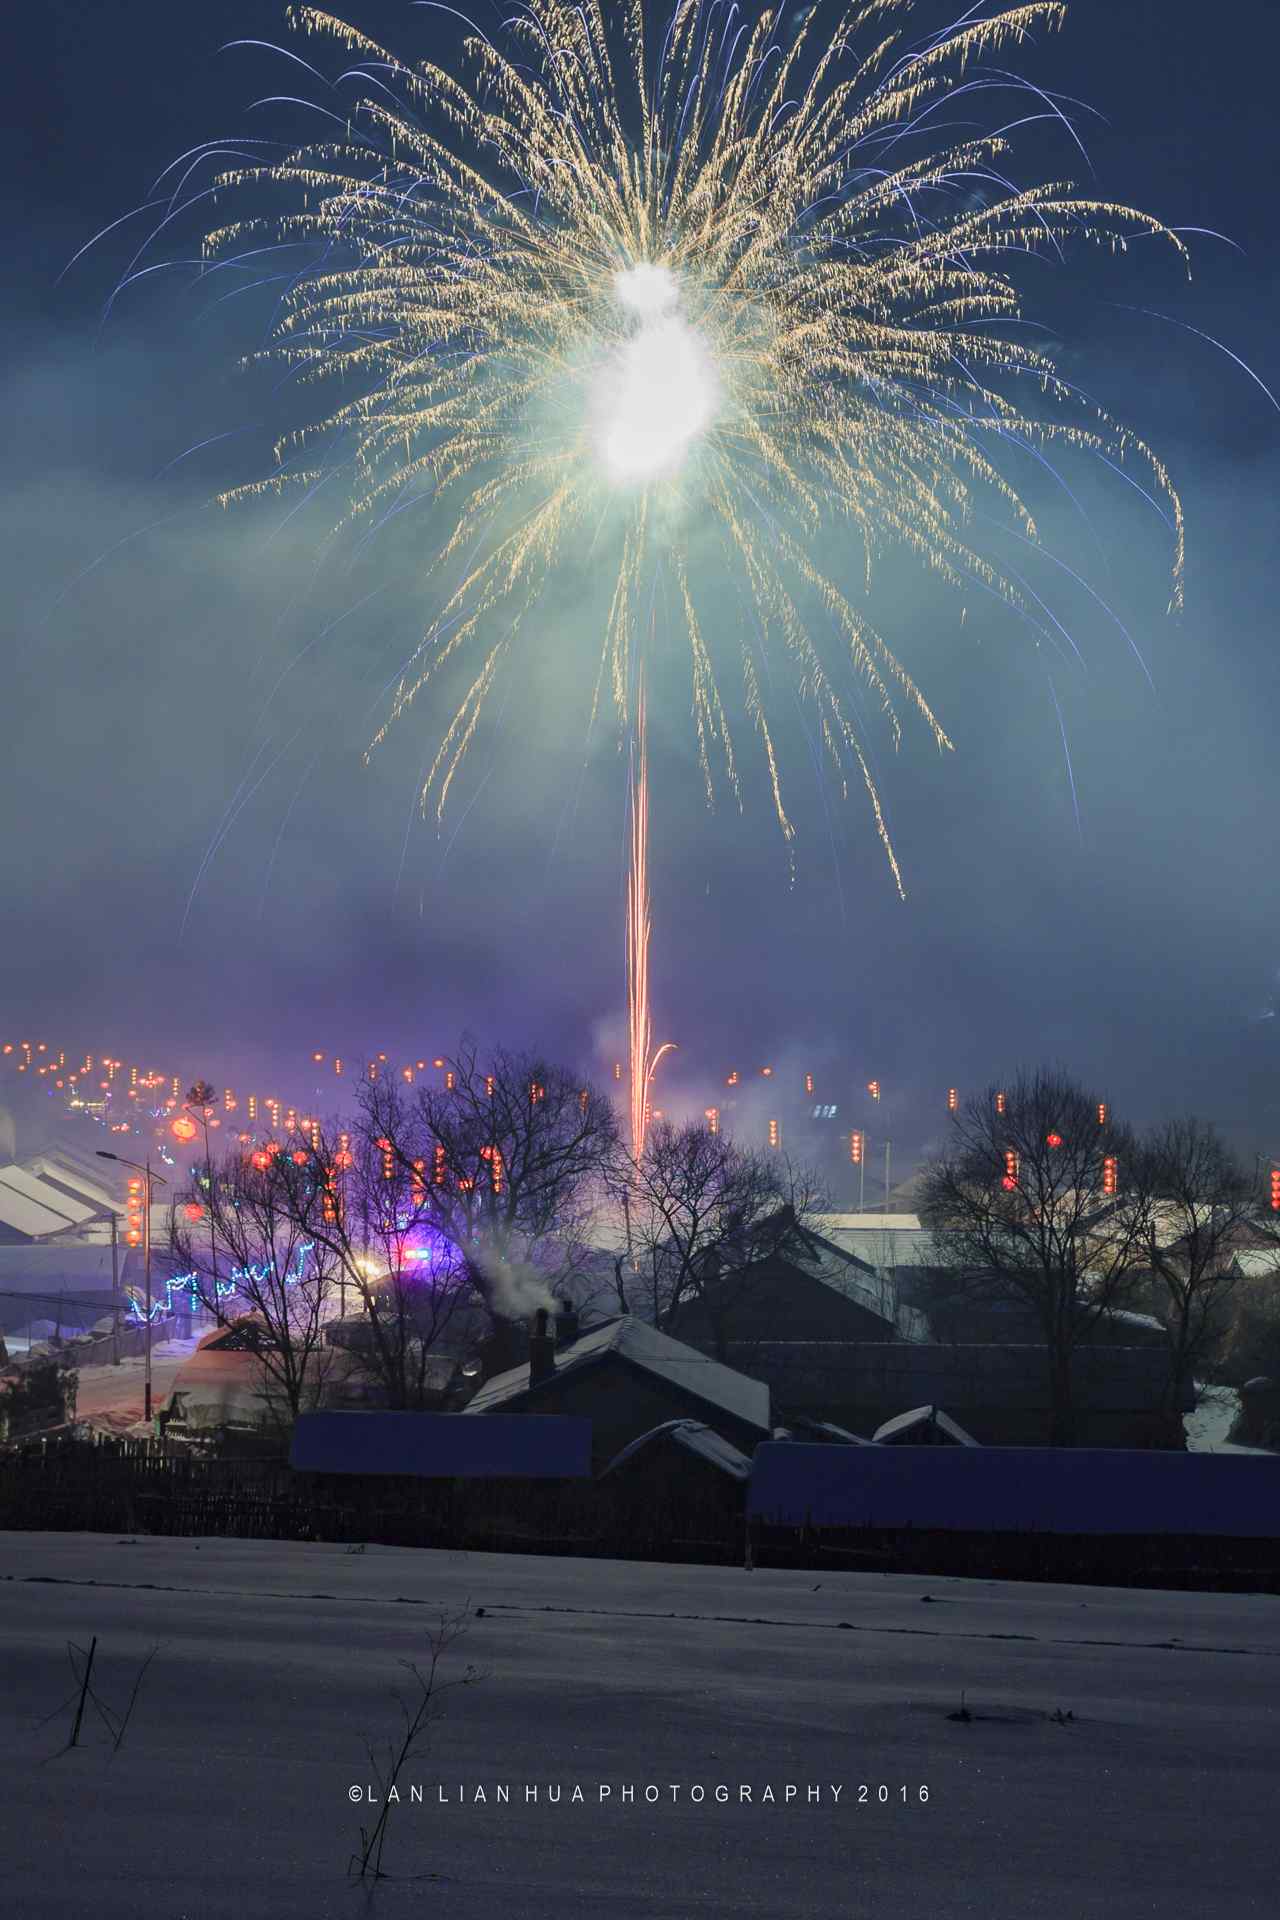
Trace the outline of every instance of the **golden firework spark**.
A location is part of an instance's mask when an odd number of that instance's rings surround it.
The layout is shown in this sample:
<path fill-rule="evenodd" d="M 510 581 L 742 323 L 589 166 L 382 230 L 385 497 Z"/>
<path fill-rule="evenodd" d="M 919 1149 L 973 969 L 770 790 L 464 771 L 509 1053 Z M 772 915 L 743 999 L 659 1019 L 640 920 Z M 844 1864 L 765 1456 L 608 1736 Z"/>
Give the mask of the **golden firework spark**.
<path fill-rule="evenodd" d="M 285 294 L 271 347 L 305 380 L 343 391 L 278 451 L 279 471 L 239 494 L 323 478 L 309 450 L 339 445 L 354 480 L 353 512 L 370 523 L 417 501 L 438 512 L 439 608 L 401 679 L 373 746 L 445 664 L 471 656 L 474 670 L 423 783 L 422 804 L 443 809 L 499 673 L 535 627 L 530 615 L 567 557 L 588 555 L 605 588 L 591 717 L 610 699 L 624 728 L 633 716 L 641 626 L 657 598 L 687 636 L 691 705 L 707 798 L 721 777 L 742 798 L 722 683 L 733 658 L 783 836 L 794 838 L 763 689 L 766 653 L 782 649 L 841 789 L 860 773 L 899 891 L 903 883 L 850 699 L 861 679 L 882 705 L 896 746 L 899 702 L 916 709 L 941 749 L 952 744 L 916 684 L 842 586 L 898 546 L 958 590 L 978 584 L 1023 607 L 1019 588 L 969 541 L 977 504 L 994 501 L 1017 531 L 1034 539 L 1033 517 L 999 463 L 1009 446 L 1085 449 L 1142 462 L 1166 500 L 1174 537 L 1174 602 L 1181 597 L 1183 514 L 1163 465 L 1140 439 L 1082 401 L 1045 352 L 1013 334 L 1020 307 L 1008 262 L 1089 239 L 1121 250 L 1140 234 L 1183 243 L 1156 219 L 1052 181 L 1020 189 L 1005 177 L 1005 134 L 929 145 L 937 109 L 993 55 L 1063 21 L 1059 0 L 1007 7 L 910 46 L 914 0 L 852 0 L 819 41 L 817 7 L 795 25 L 768 8 L 753 23 L 709 0 L 681 0 L 655 29 L 641 0 L 522 0 L 499 46 L 477 30 L 464 38 L 465 72 L 403 62 L 349 25 L 310 7 L 291 8 L 292 24 L 342 46 L 362 95 L 339 135 L 218 177 L 218 193 L 266 190 L 274 206 L 207 235 L 210 258 L 235 257 L 263 242 L 316 249 Z M 814 562 L 818 535 L 843 535 L 837 571 Z"/>
<path fill-rule="evenodd" d="M 628 883 L 626 957 L 627 965 L 630 1078 L 630 1129 L 633 1155 L 638 1159 L 643 1150 L 650 1123 L 649 1089 L 661 1060 L 677 1044 L 669 1041 L 653 1052 L 648 960 L 651 925 L 648 867 L 648 762 L 644 686 L 641 678 L 636 700 L 635 732 L 630 778 L 630 859 Z"/>

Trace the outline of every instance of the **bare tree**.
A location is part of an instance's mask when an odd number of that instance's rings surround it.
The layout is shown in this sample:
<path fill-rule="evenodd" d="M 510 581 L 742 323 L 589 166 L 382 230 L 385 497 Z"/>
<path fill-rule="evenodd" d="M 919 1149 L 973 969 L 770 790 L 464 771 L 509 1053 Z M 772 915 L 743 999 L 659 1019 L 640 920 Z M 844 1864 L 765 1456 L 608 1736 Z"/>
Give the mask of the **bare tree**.
<path fill-rule="evenodd" d="M 216 1168 L 210 1167 L 207 1187 L 199 1181 L 173 1201 L 170 1218 L 170 1247 L 173 1258 L 189 1277 L 194 1296 L 223 1324 L 234 1301 L 253 1322 L 253 1348 L 261 1365 L 268 1403 L 277 1402 L 288 1421 L 316 1402 L 322 1381 L 324 1325 L 335 1280 L 335 1264 L 312 1234 L 311 1209 L 297 1205 L 296 1183 L 286 1177 L 277 1154 L 232 1152 Z"/>
<path fill-rule="evenodd" d="M 603 1184 L 620 1151 L 619 1123 L 610 1099 L 569 1070 L 535 1054 L 496 1049 L 482 1057 L 474 1041 L 465 1038 L 444 1070 L 444 1086 L 419 1087 L 410 1097 L 391 1075 L 361 1085 L 360 1131 L 366 1139 L 387 1140 L 400 1178 L 425 1180 L 425 1215 L 443 1243 L 453 1249 L 470 1285 L 493 1318 L 517 1318 L 551 1302 L 553 1291 L 581 1270 Z"/>
<path fill-rule="evenodd" d="M 1233 1259 L 1243 1231 L 1250 1228 L 1257 1214 L 1256 1194 L 1248 1173 L 1211 1124 L 1191 1118 L 1170 1121 L 1143 1140 L 1132 1171 L 1141 1190 L 1141 1258 L 1165 1296 L 1163 1317 L 1170 1331 L 1169 1412 L 1181 1407 L 1184 1392 L 1225 1332 L 1228 1304 L 1240 1277 Z"/>
<path fill-rule="evenodd" d="M 393 1101 L 362 1099 L 349 1129 L 334 1125 L 316 1128 L 305 1146 L 260 1149 L 257 1158 L 271 1158 L 283 1204 L 304 1229 L 332 1276 L 330 1304 L 336 1291 L 339 1325 L 329 1327 L 329 1338 L 348 1352 L 350 1369 L 375 1388 L 380 1399 L 393 1409 L 417 1409 L 438 1404 L 455 1366 L 472 1347 L 475 1294 L 467 1268 L 454 1243 L 440 1231 L 429 1157 L 415 1152 L 403 1111 Z"/>
<path fill-rule="evenodd" d="M 1111 1119 L 1107 1108 L 1060 1070 L 1043 1069 L 1021 1075 L 998 1101 L 994 1087 L 970 1100 L 952 1119 L 952 1142 L 923 1172 L 920 1215 L 935 1235 L 935 1260 L 952 1274 L 956 1293 L 974 1299 L 1021 1303 L 1035 1319 L 1047 1352 L 1050 1445 L 1072 1445 L 1077 1431 L 1072 1370 L 1077 1349 L 1091 1338 L 1101 1317 L 1129 1296 L 1147 1244 L 1148 1202 L 1141 1189 L 1114 1195 L 1108 1190 L 1131 1177 L 1137 1151 L 1131 1134 Z"/>
<path fill-rule="evenodd" d="M 629 1288 L 643 1314 L 661 1329 L 675 1330 L 694 1306 L 706 1317 L 719 1359 L 725 1357 L 735 1311 L 759 1283 L 761 1263 L 789 1246 L 802 1252 L 805 1232 L 817 1228 L 829 1203 L 815 1174 L 776 1153 L 757 1153 L 695 1121 L 680 1126 L 662 1119 L 650 1127 L 640 1159 L 630 1165 L 620 1196 L 626 1226 L 628 1279 L 621 1255 L 616 1263 L 619 1298 L 627 1311 Z"/>

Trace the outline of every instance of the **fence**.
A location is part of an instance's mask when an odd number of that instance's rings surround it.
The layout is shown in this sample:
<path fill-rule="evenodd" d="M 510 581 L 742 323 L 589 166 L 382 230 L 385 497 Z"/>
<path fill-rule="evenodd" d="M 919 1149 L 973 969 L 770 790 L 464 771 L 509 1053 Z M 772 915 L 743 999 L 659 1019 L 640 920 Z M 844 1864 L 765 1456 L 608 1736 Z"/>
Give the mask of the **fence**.
<path fill-rule="evenodd" d="M 80 1531 L 376 1544 L 738 1565 L 745 1551 L 741 1495 L 692 1487 L 687 1494 L 645 1481 L 454 1480 L 297 1474 L 281 1459 L 211 1459 L 193 1455 L 172 1441 L 92 1440 L 55 1435 L 0 1451 L 0 1530 Z M 750 1554 L 758 1565 L 1248 1592 L 1280 1592 L 1280 1537 L 1236 1538 L 1202 1535 L 1100 1535 L 828 1524 L 754 1515 L 750 1521 Z M 925 1459 L 946 1450 L 908 1450 Z"/>
<path fill-rule="evenodd" d="M 576 1480 L 451 1480 L 295 1473 L 283 1460 L 227 1460 L 196 1457 L 172 1442 L 50 1436 L 0 1454 L 0 1529 L 112 1531 L 185 1536 L 206 1535 L 675 1559 L 735 1563 L 742 1555 L 741 1499 L 692 1490 L 689 1497 L 640 1505 L 633 1489 Z"/>

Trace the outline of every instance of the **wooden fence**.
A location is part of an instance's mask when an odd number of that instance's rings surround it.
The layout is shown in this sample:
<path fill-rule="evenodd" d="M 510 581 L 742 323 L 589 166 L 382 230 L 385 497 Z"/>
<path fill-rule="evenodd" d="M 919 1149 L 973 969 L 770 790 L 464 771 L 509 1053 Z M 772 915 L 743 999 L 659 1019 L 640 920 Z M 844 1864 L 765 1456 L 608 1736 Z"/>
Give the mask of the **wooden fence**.
<path fill-rule="evenodd" d="M 753 1519 L 747 1548 L 740 1495 L 691 1488 L 687 1495 L 643 1482 L 449 1480 L 294 1473 L 282 1459 L 212 1459 L 192 1454 L 173 1442 L 50 1435 L 0 1452 L 0 1530 L 92 1531 L 179 1536 L 217 1536 L 610 1557 L 710 1564 L 741 1564 L 746 1549 L 754 1565 L 1189 1589 L 1280 1593 L 1280 1538 L 1234 1539 L 1203 1536 L 1095 1536 L 768 1525 Z"/>
<path fill-rule="evenodd" d="M 681 1499 L 646 1505 L 634 1489 L 578 1480 L 439 1480 L 390 1476 L 296 1474 L 283 1460 L 228 1460 L 197 1457 L 171 1442 L 55 1436 L 0 1453 L 0 1530 L 82 1530 L 188 1536 L 226 1536 L 559 1553 L 731 1563 L 742 1559 L 741 1496 L 710 1497 L 700 1489 Z"/>

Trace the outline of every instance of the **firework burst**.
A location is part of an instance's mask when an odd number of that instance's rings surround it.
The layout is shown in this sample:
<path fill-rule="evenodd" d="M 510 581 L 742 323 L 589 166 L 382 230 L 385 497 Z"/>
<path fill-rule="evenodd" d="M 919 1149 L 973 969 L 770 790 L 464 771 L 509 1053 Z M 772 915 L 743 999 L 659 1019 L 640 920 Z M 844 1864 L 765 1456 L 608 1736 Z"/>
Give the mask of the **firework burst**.
<path fill-rule="evenodd" d="M 279 471 L 227 498 L 349 473 L 353 514 L 370 524 L 417 504 L 443 532 L 433 547 L 436 610 L 397 686 L 374 744 L 447 664 L 471 657 L 473 672 L 422 784 L 422 806 L 443 809 L 497 678 L 536 627 L 529 616 L 567 558 L 589 554 L 603 587 L 591 717 L 611 701 L 623 731 L 633 719 L 644 611 L 658 605 L 687 638 L 691 708 L 708 800 L 722 779 L 740 800 L 739 765 L 721 686 L 735 672 L 784 838 L 794 837 L 761 678 L 770 649 L 788 657 L 839 785 L 861 777 L 899 891 L 902 879 L 850 700 L 861 680 L 882 704 L 896 746 L 900 705 L 915 710 L 941 749 L 951 744 L 920 690 L 853 599 L 886 549 L 900 546 L 957 590 L 980 584 L 1035 618 L 1016 585 L 970 542 L 975 512 L 994 503 L 1020 534 L 1035 538 L 1033 517 L 999 463 L 1008 450 L 1068 445 L 1143 463 L 1174 527 L 1174 601 L 1181 595 L 1182 514 L 1164 467 L 1142 441 L 1084 403 L 1044 352 L 1013 333 L 1020 301 L 1006 269 L 1014 256 L 1157 235 L 1184 249 L 1158 220 L 1050 182 L 1023 189 L 1008 180 L 1005 134 L 931 145 L 939 107 L 976 87 L 984 59 L 1062 22 L 1059 0 L 968 13 L 946 32 L 908 46 L 915 0 L 855 0 L 817 36 L 818 7 L 784 30 L 776 9 L 749 20 L 724 0 L 680 0 L 655 28 L 641 0 L 522 0 L 497 45 L 477 30 L 464 38 L 465 76 L 429 62 L 411 67 L 328 13 L 292 8 L 293 26 L 341 45 L 360 95 L 341 135 L 218 176 L 216 196 L 265 190 L 274 205 L 207 234 L 207 257 L 225 261 L 266 243 L 316 249 L 283 298 L 269 350 L 336 399 L 278 451 Z M 819 534 L 842 535 L 839 578 L 814 563 Z"/>

